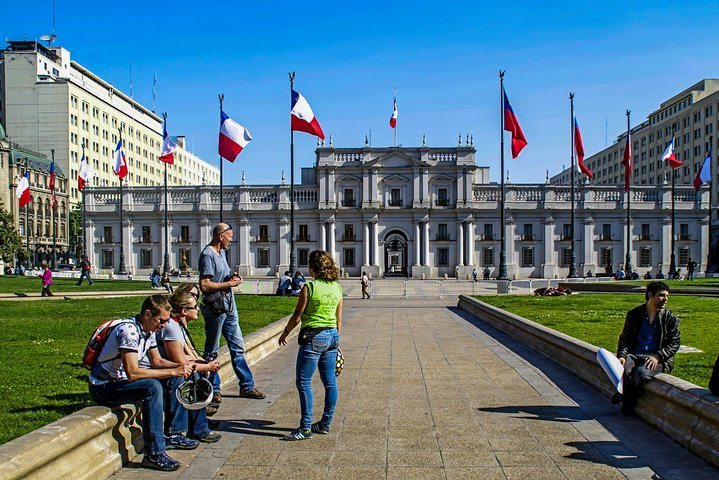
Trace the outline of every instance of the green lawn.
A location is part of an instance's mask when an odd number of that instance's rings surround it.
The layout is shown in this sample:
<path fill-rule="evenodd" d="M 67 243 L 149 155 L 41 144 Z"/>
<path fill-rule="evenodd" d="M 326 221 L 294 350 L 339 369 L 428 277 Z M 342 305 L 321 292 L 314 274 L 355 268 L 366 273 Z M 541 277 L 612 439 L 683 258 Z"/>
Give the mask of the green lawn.
<path fill-rule="evenodd" d="M 90 289 L 94 291 L 124 291 L 147 290 L 151 288 L 149 281 L 111 280 L 94 280 L 94 284 L 91 288 L 85 279 L 81 287 L 75 286 L 77 279 L 61 278 L 54 278 L 51 290 L 56 293 L 84 291 Z M 42 290 L 41 279 L 34 277 L 0 276 L 0 293 L 28 293 L 33 292 L 38 293 Z"/>
<path fill-rule="evenodd" d="M 627 294 L 580 294 L 571 296 L 555 297 L 523 296 L 483 296 L 475 297 L 485 302 L 597 346 L 616 353 L 618 337 L 628 310 L 638 305 L 641 300 L 637 295 Z M 681 320 L 681 344 L 703 350 L 703 353 L 680 353 L 676 355 L 673 375 L 703 387 L 707 387 L 714 363 L 719 353 L 719 298 L 676 296 L 670 298 L 668 306 Z"/>
<path fill-rule="evenodd" d="M 0 370 L 2 377 L 0 388 L 0 443 L 4 443 L 91 404 L 86 383 L 87 372 L 81 365 L 81 356 L 89 337 L 99 323 L 105 320 L 133 315 L 139 310 L 142 299 L 137 297 L 103 299 L 85 299 L 45 302 L 31 301 L 0 302 Z M 243 334 L 248 334 L 289 314 L 294 310 L 297 298 L 243 295 L 237 298 Z M 204 344 L 204 324 L 201 320 L 190 324 L 190 330 L 198 347 Z"/>
<path fill-rule="evenodd" d="M 660 280 L 667 284 L 671 290 L 678 289 L 698 288 L 705 289 L 719 289 L 719 278 L 704 278 L 691 281 L 666 280 Z M 658 281 L 656 280 L 637 280 L 635 281 L 621 281 L 622 285 L 624 283 L 641 285 L 645 285 L 652 281 Z"/>

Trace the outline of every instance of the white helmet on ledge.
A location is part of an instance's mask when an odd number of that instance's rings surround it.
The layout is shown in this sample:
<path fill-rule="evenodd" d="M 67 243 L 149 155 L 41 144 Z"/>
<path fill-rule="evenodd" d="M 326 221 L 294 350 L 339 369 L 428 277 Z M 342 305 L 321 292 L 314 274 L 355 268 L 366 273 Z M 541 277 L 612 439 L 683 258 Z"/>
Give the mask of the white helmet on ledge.
<path fill-rule="evenodd" d="M 213 396 L 213 386 L 206 378 L 201 377 L 195 380 L 190 379 L 182 383 L 176 390 L 176 398 L 187 410 L 199 410 L 206 407 L 211 401 Z"/>

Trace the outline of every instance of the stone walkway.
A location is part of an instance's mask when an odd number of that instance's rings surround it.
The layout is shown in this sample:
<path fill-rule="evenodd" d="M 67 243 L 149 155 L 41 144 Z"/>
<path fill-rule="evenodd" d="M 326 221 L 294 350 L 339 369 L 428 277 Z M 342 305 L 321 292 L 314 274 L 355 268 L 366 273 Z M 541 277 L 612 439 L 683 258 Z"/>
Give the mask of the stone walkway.
<path fill-rule="evenodd" d="M 259 479 L 263 478 L 334 479 L 705 479 L 719 478 L 719 471 L 636 418 L 623 418 L 607 400 L 566 370 L 454 307 L 456 298 L 433 301 L 398 299 L 346 300 L 341 346 L 346 358 L 345 370 L 339 378 L 340 396 L 331 434 L 297 442 L 283 442 L 279 437 L 298 425 L 299 409 L 294 380 L 295 342 L 253 367 L 258 387 L 268 392 L 265 401 L 238 399 L 236 386 L 227 389 L 223 406 L 214 418 L 221 420 L 222 441 L 190 452 L 170 451 L 171 455 L 187 465 L 176 472 L 164 473 L 146 470 L 133 463 L 111 478 L 123 479 L 177 478 L 182 479 Z M 315 385 L 315 412 L 321 412 L 322 387 L 317 378 Z"/>

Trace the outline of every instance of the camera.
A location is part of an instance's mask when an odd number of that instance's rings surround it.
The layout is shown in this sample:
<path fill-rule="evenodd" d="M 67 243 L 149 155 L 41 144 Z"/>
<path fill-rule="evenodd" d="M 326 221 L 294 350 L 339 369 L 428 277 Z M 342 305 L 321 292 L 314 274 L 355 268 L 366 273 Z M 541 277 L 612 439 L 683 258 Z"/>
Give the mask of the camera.
<path fill-rule="evenodd" d="M 217 359 L 218 355 L 219 352 L 207 352 L 203 355 L 203 359 L 208 363 L 213 361 Z"/>

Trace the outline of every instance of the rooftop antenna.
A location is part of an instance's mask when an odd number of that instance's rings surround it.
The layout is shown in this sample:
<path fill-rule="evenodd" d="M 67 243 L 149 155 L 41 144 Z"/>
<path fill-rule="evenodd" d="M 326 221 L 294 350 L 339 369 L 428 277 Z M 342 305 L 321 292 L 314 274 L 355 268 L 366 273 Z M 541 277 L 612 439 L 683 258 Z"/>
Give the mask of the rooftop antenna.
<path fill-rule="evenodd" d="M 53 0 L 52 5 L 52 33 L 43 35 L 40 38 L 41 41 L 46 42 L 48 46 L 51 46 L 53 42 L 56 38 L 55 29 L 55 0 Z"/>
<path fill-rule="evenodd" d="M 156 99 L 157 75 L 155 71 L 153 74 L 153 91 L 152 89 L 153 97 L 153 110 L 151 111 L 155 112 L 156 106 Z"/>
<path fill-rule="evenodd" d="M 130 95 L 133 100 L 134 100 L 133 88 L 132 71 L 132 62 L 130 62 Z"/>

